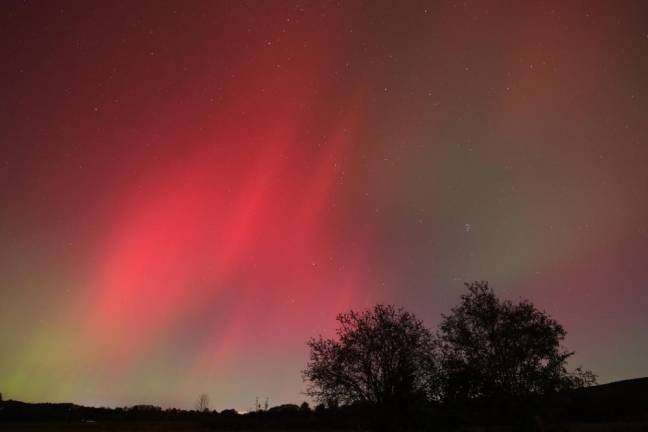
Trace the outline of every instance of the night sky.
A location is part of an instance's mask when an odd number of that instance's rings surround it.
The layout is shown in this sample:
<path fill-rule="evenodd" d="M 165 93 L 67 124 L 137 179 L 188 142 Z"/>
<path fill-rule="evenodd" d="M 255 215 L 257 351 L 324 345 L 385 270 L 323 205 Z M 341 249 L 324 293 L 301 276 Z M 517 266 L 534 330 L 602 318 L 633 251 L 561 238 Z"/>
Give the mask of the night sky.
<path fill-rule="evenodd" d="M 433 328 L 457 301 L 467 281 L 487 279 L 502 297 L 528 298 L 563 324 L 568 332 L 566 346 L 576 351 L 572 364 L 591 368 L 603 382 L 648 375 L 648 6 L 642 1 L 471 2 L 372 1 L 100 2 L 4 1 L 0 7 L 0 388 L 6 398 L 113 406 L 142 403 L 191 408 L 200 393 L 208 393 L 214 408 L 251 409 L 256 396 L 273 404 L 304 401 L 301 375 L 307 359 L 306 339 L 333 333 L 336 313 L 388 301 L 411 310 Z"/>

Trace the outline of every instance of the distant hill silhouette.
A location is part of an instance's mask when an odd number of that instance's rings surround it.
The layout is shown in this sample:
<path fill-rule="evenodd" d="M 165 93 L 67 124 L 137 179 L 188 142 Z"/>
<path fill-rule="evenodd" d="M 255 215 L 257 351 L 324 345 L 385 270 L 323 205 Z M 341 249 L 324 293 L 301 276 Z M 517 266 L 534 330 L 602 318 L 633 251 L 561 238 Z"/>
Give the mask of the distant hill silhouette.
<path fill-rule="evenodd" d="M 568 405 L 571 411 L 566 416 L 570 419 L 582 421 L 602 422 L 609 421 L 648 421 L 648 377 L 618 381 L 574 390 L 570 392 Z"/>

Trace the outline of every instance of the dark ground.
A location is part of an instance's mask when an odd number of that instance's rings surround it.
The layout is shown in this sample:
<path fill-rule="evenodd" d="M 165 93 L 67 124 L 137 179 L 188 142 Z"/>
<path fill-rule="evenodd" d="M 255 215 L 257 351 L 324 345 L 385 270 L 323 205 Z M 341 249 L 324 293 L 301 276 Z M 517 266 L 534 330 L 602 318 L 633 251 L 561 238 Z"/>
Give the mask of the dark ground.
<path fill-rule="evenodd" d="M 33 404 L 10 400 L 0 402 L 0 432 L 111 431 L 136 432 L 160 431 L 197 432 L 201 431 L 272 432 L 287 431 L 300 432 L 362 431 L 367 429 L 374 415 L 363 406 L 350 406 L 335 408 L 318 407 L 314 410 L 307 406 L 283 405 L 239 416 L 234 410 L 224 410 L 218 413 L 175 410 L 163 410 L 158 407 L 143 405 L 125 408 L 94 408 L 68 404 Z M 648 377 L 600 385 L 559 394 L 552 399 L 544 400 L 526 412 L 526 422 L 519 421 L 524 411 L 520 409 L 508 411 L 508 415 L 492 418 L 490 407 L 477 405 L 453 410 L 436 407 L 407 418 L 416 420 L 411 425 L 422 424 L 426 430 L 442 431 L 446 430 L 479 432 L 484 431 L 594 432 L 613 431 L 648 432 Z M 489 424 L 518 424 L 518 428 L 492 426 L 487 429 L 480 426 L 490 417 Z"/>

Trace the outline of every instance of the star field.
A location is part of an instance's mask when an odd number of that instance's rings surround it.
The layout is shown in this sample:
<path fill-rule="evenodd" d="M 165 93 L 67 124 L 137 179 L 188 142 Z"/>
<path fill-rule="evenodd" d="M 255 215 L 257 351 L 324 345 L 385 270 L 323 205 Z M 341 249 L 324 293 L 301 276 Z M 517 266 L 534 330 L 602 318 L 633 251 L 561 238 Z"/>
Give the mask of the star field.
<path fill-rule="evenodd" d="M 0 204 L 0 391 L 8 398 L 115 406 L 142 403 L 188 408 L 200 393 L 208 393 L 214 408 L 249 409 L 257 396 L 273 404 L 303 401 L 300 372 L 307 358 L 306 339 L 333 331 L 336 313 L 385 301 L 404 306 L 433 327 L 459 298 L 465 281 L 488 280 L 502 297 L 530 299 L 564 325 L 575 362 L 593 370 L 602 382 L 647 375 L 648 185 L 648 10 L 642 2 L 606 2 L 348 1 L 85 2 L 6 1 L 0 10 Z"/>

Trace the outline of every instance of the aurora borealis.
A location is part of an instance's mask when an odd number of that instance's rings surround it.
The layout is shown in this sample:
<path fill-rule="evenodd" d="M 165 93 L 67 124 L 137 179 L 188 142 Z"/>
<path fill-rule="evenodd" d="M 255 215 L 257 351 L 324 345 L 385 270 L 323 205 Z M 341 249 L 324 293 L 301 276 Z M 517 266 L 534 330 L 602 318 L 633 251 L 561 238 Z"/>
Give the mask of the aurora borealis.
<path fill-rule="evenodd" d="M 593 370 L 602 382 L 648 375 L 648 7 L 643 2 L 248 1 L 180 2 L 5 1 L 0 8 L 1 60 L 0 172 L 0 391 L 7 397 L 29 401 L 68 401 L 91 405 L 119 406 L 140 403 L 191 408 L 199 393 L 209 393 L 214 408 L 249 409 L 258 395 L 274 404 L 304 400 L 300 371 L 305 366 L 307 338 L 333 330 L 336 313 L 385 301 L 404 306 L 432 326 L 456 303 L 466 281 L 488 280 L 501 296 L 530 299 L 565 326 L 575 361 Z"/>

